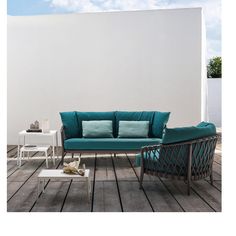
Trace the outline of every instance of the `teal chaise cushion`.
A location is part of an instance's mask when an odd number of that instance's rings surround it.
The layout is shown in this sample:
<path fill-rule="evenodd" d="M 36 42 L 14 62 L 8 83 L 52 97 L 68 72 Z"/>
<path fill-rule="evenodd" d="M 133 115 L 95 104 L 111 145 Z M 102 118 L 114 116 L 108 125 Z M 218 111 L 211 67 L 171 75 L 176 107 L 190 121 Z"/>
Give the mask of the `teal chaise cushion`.
<path fill-rule="evenodd" d="M 142 146 L 152 145 L 156 145 L 160 143 L 162 139 L 154 138 L 121 138 L 123 139 L 115 138 L 70 138 L 72 139 L 65 140 L 64 143 L 64 148 L 67 150 L 118 150 L 116 151 L 123 150 L 140 150 Z"/>
<path fill-rule="evenodd" d="M 185 127 L 175 128 L 165 128 L 162 143 L 164 144 L 168 144 L 181 142 L 188 141 L 201 138 L 204 137 L 211 136 L 216 134 L 216 128 L 214 124 L 212 123 L 205 122 L 201 122 L 196 126 Z"/>

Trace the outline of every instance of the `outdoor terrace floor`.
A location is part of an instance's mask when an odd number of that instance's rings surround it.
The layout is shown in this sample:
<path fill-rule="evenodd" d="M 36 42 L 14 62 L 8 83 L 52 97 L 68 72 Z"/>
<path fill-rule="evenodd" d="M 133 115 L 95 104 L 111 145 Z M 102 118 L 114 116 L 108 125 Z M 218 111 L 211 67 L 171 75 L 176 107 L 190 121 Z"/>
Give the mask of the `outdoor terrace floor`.
<path fill-rule="evenodd" d="M 7 211 L 12 212 L 115 212 L 198 212 L 221 212 L 221 143 L 219 143 L 216 149 L 213 167 L 214 186 L 210 185 L 209 178 L 193 182 L 190 197 L 186 192 L 186 184 L 182 181 L 175 181 L 163 178 L 156 177 L 152 177 L 145 175 L 144 179 L 143 190 L 139 190 L 139 173 L 140 169 L 134 166 L 134 155 L 119 155 L 115 158 L 108 155 L 86 156 L 82 155 L 81 162 L 86 164 L 86 168 L 91 169 L 92 196 L 90 204 L 87 200 L 85 181 L 48 181 L 46 184 L 46 192 L 42 194 L 42 192 L 37 200 L 37 177 L 41 169 L 46 168 L 45 161 L 41 153 L 32 153 L 33 158 L 29 160 L 23 160 L 21 168 L 18 168 L 16 164 L 17 146 L 8 145 L 7 150 Z M 55 167 L 52 166 L 51 160 L 49 160 L 49 168 L 60 168 L 58 159 Z M 70 156 L 64 160 L 69 161 Z"/>

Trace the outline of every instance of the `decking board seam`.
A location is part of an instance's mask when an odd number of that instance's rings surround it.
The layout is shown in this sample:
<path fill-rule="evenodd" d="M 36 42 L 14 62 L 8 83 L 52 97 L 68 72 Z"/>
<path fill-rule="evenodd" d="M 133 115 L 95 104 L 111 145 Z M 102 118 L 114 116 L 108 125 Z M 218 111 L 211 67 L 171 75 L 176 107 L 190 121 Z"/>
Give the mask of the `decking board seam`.
<path fill-rule="evenodd" d="M 150 200 L 147 195 L 145 189 L 142 187 L 141 189 L 143 192 L 151 208 L 154 213 L 155 211 L 152 205 Z M 131 167 L 134 172 L 136 177 L 137 177 L 138 183 L 140 183 L 139 179 L 135 170 L 134 169 L 134 168 L 126 152 L 126 156 L 129 162 Z"/>
<path fill-rule="evenodd" d="M 121 197 L 119 186 L 119 185 L 116 172 L 115 168 L 114 159 L 113 161 L 113 156 L 111 155 L 112 164 L 115 176 L 115 180 L 117 188 L 119 200 L 121 208 L 121 212 L 124 212 L 123 206 L 122 202 Z"/>
<path fill-rule="evenodd" d="M 191 185 L 191 190 L 197 194 L 195 195 L 199 195 L 197 196 L 202 199 L 214 212 L 216 212 L 218 211 L 214 209 L 204 198 L 204 197 L 201 196 L 197 191 L 198 190 L 195 190 Z"/>
<path fill-rule="evenodd" d="M 29 211 L 30 213 L 32 211 L 35 205 L 40 198 L 43 192 L 42 190 L 39 195 L 38 195 L 36 200 L 34 202 L 32 206 Z M 46 189 L 50 181 L 50 178 L 45 185 L 44 187 L 44 191 Z M 60 162 L 59 162 L 56 168 L 57 170 L 60 165 Z"/>
<path fill-rule="evenodd" d="M 92 193 L 91 206 L 91 212 L 93 212 L 94 198 L 95 183 L 96 173 L 97 159 L 97 154 L 95 153 L 94 168 L 93 183 Z"/>
<path fill-rule="evenodd" d="M 158 178 L 163 185 L 170 194 L 174 199 L 183 211 L 184 212 L 186 212 L 184 208 L 176 198 L 172 192 L 170 190 L 165 184 L 163 180 L 162 182 L 162 180 L 158 175 Z"/>
<path fill-rule="evenodd" d="M 66 201 L 67 196 L 68 194 L 73 180 L 71 178 L 70 183 L 67 190 L 66 194 L 63 201 L 62 206 L 60 210 L 61 213 L 63 210 L 64 205 Z"/>
<path fill-rule="evenodd" d="M 16 194 L 26 183 L 37 170 L 44 164 L 45 160 L 42 162 L 41 163 L 36 169 L 23 183 L 16 191 L 7 201 L 8 203 Z"/>
<path fill-rule="evenodd" d="M 11 149 L 6 152 L 8 153 L 17 148 L 17 146 L 16 146 Z"/>

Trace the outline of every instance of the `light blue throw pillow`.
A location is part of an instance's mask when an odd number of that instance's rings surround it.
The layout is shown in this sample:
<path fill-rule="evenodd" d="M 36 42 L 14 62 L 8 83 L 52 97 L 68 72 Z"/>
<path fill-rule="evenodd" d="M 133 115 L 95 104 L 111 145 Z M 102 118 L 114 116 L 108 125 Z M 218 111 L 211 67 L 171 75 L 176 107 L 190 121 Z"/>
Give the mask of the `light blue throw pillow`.
<path fill-rule="evenodd" d="M 146 138 L 148 137 L 149 127 L 149 121 L 119 121 L 119 127 L 118 138 Z"/>
<path fill-rule="evenodd" d="M 82 121 L 82 133 L 83 137 L 88 138 L 113 138 L 113 130 L 112 121 L 110 120 L 93 120 L 91 121 Z"/>

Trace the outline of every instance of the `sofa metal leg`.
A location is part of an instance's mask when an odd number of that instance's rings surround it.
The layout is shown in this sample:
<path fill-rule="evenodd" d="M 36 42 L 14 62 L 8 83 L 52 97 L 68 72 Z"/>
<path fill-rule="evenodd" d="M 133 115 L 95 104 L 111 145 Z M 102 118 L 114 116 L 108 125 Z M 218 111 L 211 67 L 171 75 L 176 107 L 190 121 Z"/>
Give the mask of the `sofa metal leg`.
<path fill-rule="evenodd" d="M 143 188 L 142 184 L 143 182 L 144 172 L 142 167 L 141 166 L 140 179 L 140 184 L 139 189 L 142 189 Z"/>
<path fill-rule="evenodd" d="M 63 152 L 62 155 L 61 161 L 61 165 L 63 165 L 64 161 L 64 157 L 66 154 L 66 152 Z"/>
<path fill-rule="evenodd" d="M 73 159 L 74 157 L 74 153 L 71 153 L 72 157 Z"/>

